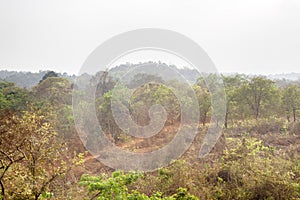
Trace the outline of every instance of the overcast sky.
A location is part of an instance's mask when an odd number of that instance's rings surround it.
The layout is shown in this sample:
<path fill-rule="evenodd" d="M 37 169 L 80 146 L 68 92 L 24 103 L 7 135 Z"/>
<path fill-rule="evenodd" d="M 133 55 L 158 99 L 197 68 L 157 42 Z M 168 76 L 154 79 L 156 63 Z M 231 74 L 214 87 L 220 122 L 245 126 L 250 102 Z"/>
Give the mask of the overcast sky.
<path fill-rule="evenodd" d="M 208 54 L 212 59 L 220 72 L 233 72 L 270 74 L 279 73 L 300 72 L 300 0 L 209 0 L 205 1 L 195 0 L 87 0 L 78 1 L 73 0 L 0 0 L 0 69 L 30 71 L 34 71 L 50 69 L 61 72 L 78 73 L 81 66 L 89 54 L 104 41 L 115 35 L 131 30 L 141 28 L 160 28 L 169 29 L 184 34 L 198 43 Z"/>

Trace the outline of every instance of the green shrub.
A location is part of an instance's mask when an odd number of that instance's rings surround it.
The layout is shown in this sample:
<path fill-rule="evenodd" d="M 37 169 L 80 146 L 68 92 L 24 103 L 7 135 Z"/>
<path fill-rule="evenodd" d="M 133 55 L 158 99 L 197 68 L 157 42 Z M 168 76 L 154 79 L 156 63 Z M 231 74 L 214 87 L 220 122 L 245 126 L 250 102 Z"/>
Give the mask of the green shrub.
<path fill-rule="evenodd" d="M 229 178 L 224 178 L 217 175 L 217 181 L 214 194 L 214 197 L 218 199 L 293 199 L 300 198 L 300 193 L 297 189 L 299 181 L 299 178 L 295 178 L 295 162 L 279 157 L 274 156 L 274 148 L 264 146 L 262 141 L 254 138 L 250 138 L 246 139 L 244 138 L 238 140 L 236 147 L 226 151 L 224 156 L 222 158 L 222 164 L 220 170 L 227 173 Z"/>
<path fill-rule="evenodd" d="M 138 178 L 143 175 L 140 173 L 129 173 L 125 174 L 124 172 L 120 171 L 116 171 L 112 173 L 111 177 L 105 177 L 105 175 L 99 176 L 94 176 L 84 175 L 81 177 L 80 184 L 88 188 L 89 194 L 93 199 L 103 200 L 110 199 L 116 199 L 141 200 L 162 200 L 160 199 L 167 200 L 198 200 L 195 196 L 188 194 L 186 189 L 182 188 L 178 188 L 175 194 L 168 196 L 164 196 L 161 192 L 156 192 L 154 195 L 148 196 L 136 190 L 131 190 L 127 187 L 134 182 L 136 182 Z"/>

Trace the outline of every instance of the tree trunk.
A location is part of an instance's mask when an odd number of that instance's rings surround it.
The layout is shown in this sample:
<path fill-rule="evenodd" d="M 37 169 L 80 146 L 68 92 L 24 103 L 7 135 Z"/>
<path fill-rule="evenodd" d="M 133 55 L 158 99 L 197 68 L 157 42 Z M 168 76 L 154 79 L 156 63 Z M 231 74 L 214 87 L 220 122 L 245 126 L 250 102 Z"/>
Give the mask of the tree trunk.
<path fill-rule="evenodd" d="M 296 109 L 294 107 L 293 112 L 293 117 L 295 123 L 296 121 Z"/>
<path fill-rule="evenodd" d="M 225 117 L 225 121 L 224 125 L 227 130 L 228 126 L 228 112 L 226 110 Z"/>
<path fill-rule="evenodd" d="M 257 107 L 255 114 L 255 118 L 257 121 L 259 114 L 259 109 Z"/>
<path fill-rule="evenodd" d="M 207 115 L 206 117 L 207 114 L 205 112 L 203 118 L 202 123 L 204 127 L 206 123 L 206 121 Z"/>
<path fill-rule="evenodd" d="M 2 181 L 0 181 L 1 191 L 1 197 L 0 195 L 1 199 L 2 200 L 6 199 L 5 198 L 5 190 L 4 185 Z"/>

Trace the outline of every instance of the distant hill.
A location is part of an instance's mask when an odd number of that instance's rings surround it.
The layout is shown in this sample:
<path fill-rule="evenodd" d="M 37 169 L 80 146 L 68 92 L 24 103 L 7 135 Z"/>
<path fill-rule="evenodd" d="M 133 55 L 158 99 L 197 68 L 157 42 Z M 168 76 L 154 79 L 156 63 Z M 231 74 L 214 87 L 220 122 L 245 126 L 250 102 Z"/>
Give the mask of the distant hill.
<path fill-rule="evenodd" d="M 0 81 L 6 81 L 15 83 L 17 86 L 26 88 L 30 88 L 34 86 L 39 83 L 42 78 L 48 71 L 30 72 L 21 72 L 15 71 L 1 70 L 0 73 Z M 70 76 L 66 73 L 60 74 L 59 72 L 59 77 L 63 77 L 67 78 L 71 80 L 75 76 Z"/>
<path fill-rule="evenodd" d="M 285 79 L 295 81 L 300 80 L 300 73 L 288 73 L 286 74 L 274 74 L 266 76 L 268 77 L 268 78 L 273 80 L 278 79 Z"/>
<path fill-rule="evenodd" d="M 164 81 L 165 80 L 177 79 L 173 77 L 183 76 L 188 82 L 194 83 L 200 75 L 196 70 L 187 68 L 183 68 L 179 69 L 173 65 L 168 65 L 164 63 L 160 63 L 146 62 L 148 63 L 136 64 L 126 64 L 117 66 L 109 70 L 110 75 L 116 78 L 122 78 L 126 73 L 125 81 L 130 82 L 134 77 L 136 75 L 141 73 L 145 73 L 161 77 Z M 17 83 L 15 84 L 20 87 L 30 88 L 39 83 L 42 78 L 48 71 L 30 72 L 20 72 L 16 71 L 0 70 L 0 81 L 5 81 Z M 69 75 L 66 73 L 61 74 L 60 72 L 57 76 L 66 78 L 73 82 L 76 77 L 77 79 L 77 84 L 82 85 L 88 81 L 92 75 L 84 74 L 79 77 Z M 126 74 L 129 70 L 133 73 Z M 138 66 L 138 70 L 132 70 L 137 69 Z"/>
<path fill-rule="evenodd" d="M 123 79 L 128 83 L 135 78 L 135 75 L 144 73 L 149 74 L 160 77 L 164 80 L 170 80 L 174 79 L 183 78 L 187 81 L 194 84 L 201 74 L 197 70 L 188 68 L 178 68 L 174 65 L 168 65 L 164 63 L 158 63 L 149 61 L 144 63 L 132 64 L 128 63 L 117 66 L 109 70 L 109 74 L 114 77 Z M 0 70 L 0 81 L 14 82 L 17 86 L 21 87 L 30 88 L 39 83 L 42 78 L 48 71 L 30 72 L 20 72 L 16 71 Z M 266 77 L 270 79 L 275 81 L 280 86 L 284 86 L 290 83 L 295 81 L 300 82 L 300 73 L 288 73 L 284 74 L 279 74 L 267 75 Z M 76 82 L 80 85 L 85 85 L 90 79 L 92 75 L 84 74 L 79 77 L 74 76 L 76 75 L 69 75 L 66 73 L 58 73 L 58 76 L 66 78 L 72 82 L 77 78 Z M 223 75 L 232 75 L 235 73 L 226 73 Z"/>
<path fill-rule="evenodd" d="M 197 71 L 198 70 L 187 68 L 178 68 L 174 65 L 168 65 L 164 63 L 146 62 L 147 63 L 133 64 L 126 64 L 120 65 L 115 67 L 110 70 L 112 76 L 119 78 L 123 77 L 124 76 L 125 81 L 127 80 L 128 82 L 134 78 L 136 74 L 143 74 L 143 73 L 160 77 L 164 80 L 166 81 L 174 79 L 183 78 L 187 81 L 194 84 L 201 74 Z M 126 73 L 129 72 L 131 73 Z"/>
<path fill-rule="evenodd" d="M 300 73 L 297 73 L 294 72 L 290 73 L 274 74 L 262 75 L 265 76 L 269 79 L 274 80 L 282 80 L 295 81 L 299 81 L 300 79 Z M 228 76 L 237 74 L 239 73 L 222 73 L 223 75 Z M 260 74 L 251 74 L 248 76 L 257 76 Z"/>

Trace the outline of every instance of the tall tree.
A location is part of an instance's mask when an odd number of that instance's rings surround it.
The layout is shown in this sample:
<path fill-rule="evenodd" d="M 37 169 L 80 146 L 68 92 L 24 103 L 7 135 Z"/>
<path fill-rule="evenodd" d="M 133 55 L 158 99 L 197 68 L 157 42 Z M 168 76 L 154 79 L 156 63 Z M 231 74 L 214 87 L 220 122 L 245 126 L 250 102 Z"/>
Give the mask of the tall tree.
<path fill-rule="evenodd" d="M 56 72 L 52 71 L 48 71 L 42 78 L 42 81 L 41 79 L 40 83 L 48 78 L 53 77 L 58 77 L 58 74 Z"/>
<path fill-rule="evenodd" d="M 257 120 L 263 107 L 265 107 L 269 105 L 274 105 L 276 95 L 278 95 L 278 89 L 274 82 L 264 77 L 260 76 L 258 77 L 254 77 L 249 80 L 244 82 L 244 83 L 240 88 L 240 92 L 241 102 L 245 102 L 249 107 L 252 112 L 254 116 Z"/>
<path fill-rule="evenodd" d="M 64 78 L 54 77 L 49 77 L 43 81 L 33 88 L 33 91 L 37 99 L 48 102 L 53 106 L 56 108 L 60 107 L 63 105 L 71 105 L 72 99 L 72 95 L 71 97 L 72 91 L 71 84 L 68 80 Z"/>
<path fill-rule="evenodd" d="M 27 90 L 23 88 L 20 88 L 15 85 L 15 83 L 7 82 L 0 82 L 0 111 L 4 109 L 8 109 L 16 111 L 24 110 L 26 108 L 28 101 L 29 103 L 32 99 L 32 96 L 30 92 Z"/>
<path fill-rule="evenodd" d="M 226 98 L 227 103 L 226 106 L 225 122 L 224 123 L 225 128 L 229 127 L 228 126 L 228 121 L 231 115 L 238 112 L 238 101 L 239 95 L 238 91 L 242 84 L 244 80 L 244 78 L 240 75 L 237 75 L 233 76 L 223 76 L 224 86 L 225 86 Z"/>
<path fill-rule="evenodd" d="M 202 88 L 198 85 L 194 85 L 193 88 L 197 97 L 199 104 L 200 117 L 200 121 L 204 127 L 204 125 L 205 125 L 209 116 L 209 112 L 211 111 L 211 97 L 209 91 L 208 92 L 207 88 Z"/>
<path fill-rule="evenodd" d="M 290 121 L 290 113 L 292 113 L 294 123 L 296 120 L 296 111 L 300 109 L 300 87 L 299 87 L 295 85 L 290 85 L 283 89 L 282 98 L 282 104 L 285 111 L 286 112 L 287 120 Z"/>

